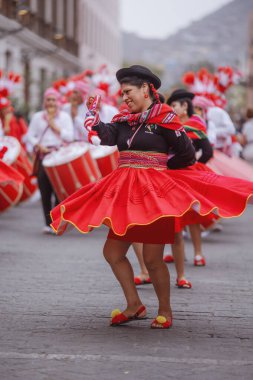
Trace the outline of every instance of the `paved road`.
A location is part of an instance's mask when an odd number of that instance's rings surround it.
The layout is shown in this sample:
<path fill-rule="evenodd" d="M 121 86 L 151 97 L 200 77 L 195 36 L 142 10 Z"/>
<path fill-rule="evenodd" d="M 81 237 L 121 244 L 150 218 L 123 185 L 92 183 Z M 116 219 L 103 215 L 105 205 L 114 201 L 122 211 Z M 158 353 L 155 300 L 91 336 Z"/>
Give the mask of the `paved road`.
<path fill-rule="evenodd" d="M 192 246 L 187 242 L 187 274 L 193 285 L 193 290 L 182 290 L 172 287 L 172 303 L 174 314 L 174 327 L 167 331 L 156 331 L 149 329 L 150 320 L 156 315 L 154 291 L 151 286 L 143 286 L 140 290 L 143 301 L 148 307 L 149 319 L 117 328 L 108 327 L 108 318 L 112 309 L 125 307 L 120 290 L 101 254 L 103 244 L 107 231 L 103 228 L 88 235 L 81 235 L 74 231 L 61 237 L 47 236 L 41 234 L 42 219 L 39 204 L 26 204 L 11 210 L 0 217 L 0 284 L 1 288 L 0 305 L 0 380 L 119 380 L 123 379 L 138 380 L 160 379 L 201 380 L 253 380 L 253 307 L 252 303 L 253 273 L 253 207 L 249 208 L 242 218 L 224 221 L 224 232 L 214 234 L 205 240 L 204 248 L 208 263 L 207 268 L 194 268 L 192 264 Z M 175 283 L 175 269 L 171 266 L 172 283 Z M 135 256 L 130 251 L 130 257 L 137 269 Z"/>

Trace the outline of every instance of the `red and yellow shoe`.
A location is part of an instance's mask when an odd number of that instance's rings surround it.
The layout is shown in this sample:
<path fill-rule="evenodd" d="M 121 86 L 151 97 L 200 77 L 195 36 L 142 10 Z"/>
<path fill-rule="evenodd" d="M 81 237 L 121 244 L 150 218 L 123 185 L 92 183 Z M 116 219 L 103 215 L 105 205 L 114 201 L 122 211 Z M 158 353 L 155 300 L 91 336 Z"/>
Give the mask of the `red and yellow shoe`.
<path fill-rule="evenodd" d="M 196 255 L 198 256 L 195 256 L 194 261 L 194 266 L 204 266 L 206 265 L 206 261 L 204 257 L 200 255 Z"/>
<path fill-rule="evenodd" d="M 172 327 L 172 317 L 169 319 L 166 318 L 166 317 L 158 315 L 152 322 L 150 327 L 153 329 L 170 329 L 168 328 Z"/>
<path fill-rule="evenodd" d="M 113 310 L 111 314 L 111 320 L 110 325 L 113 326 L 118 326 L 127 323 L 131 321 L 145 319 L 146 317 L 146 307 L 143 305 L 141 305 L 137 311 L 133 316 L 127 316 L 122 312 L 118 309 Z"/>

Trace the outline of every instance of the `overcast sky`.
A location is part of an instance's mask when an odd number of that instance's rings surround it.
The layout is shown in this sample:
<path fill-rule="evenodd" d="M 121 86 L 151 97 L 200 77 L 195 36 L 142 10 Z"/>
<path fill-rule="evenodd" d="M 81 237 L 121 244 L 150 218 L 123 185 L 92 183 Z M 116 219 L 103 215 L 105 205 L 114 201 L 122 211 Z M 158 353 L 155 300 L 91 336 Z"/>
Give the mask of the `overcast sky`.
<path fill-rule="evenodd" d="M 121 20 L 121 28 L 125 31 L 130 32 L 134 32 L 142 37 L 164 38 L 189 25 L 194 21 L 200 19 L 218 9 L 233 0 L 120 0 Z"/>

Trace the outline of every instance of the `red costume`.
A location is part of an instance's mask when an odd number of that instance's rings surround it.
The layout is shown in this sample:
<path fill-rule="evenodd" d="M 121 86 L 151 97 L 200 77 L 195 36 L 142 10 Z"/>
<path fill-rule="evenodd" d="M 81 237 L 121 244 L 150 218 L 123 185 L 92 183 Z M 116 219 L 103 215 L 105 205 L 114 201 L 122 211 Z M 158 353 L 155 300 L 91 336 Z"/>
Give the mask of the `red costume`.
<path fill-rule="evenodd" d="M 119 168 L 97 182 L 84 187 L 73 194 L 52 210 L 51 215 L 52 221 L 51 225 L 58 234 L 62 234 L 69 225 L 75 226 L 80 232 L 85 233 L 104 224 L 111 228 L 109 237 L 124 240 L 148 243 L 172 243 L 175 231 L 175 217 L 180 217 L 190 211 L 196 211 L 199 215 L 204 216 L 213 213 L 225 218 L 239 216 L 245 209 L 247 202 L 253 194 L 253 183 L 233 178 L 222 177 L 210 171 L 203 171 L 182 169 L 178 170 L 167 170 L 192 164 L 192 155 L 191 144 L 171 108 L 166 105 L 153 105 L 150 109 L 140 114 L 130 115 L 126 118 L 126 113 L 116 116 L 111 124 L 100 123 L 95 114 L 96 125 L 92 127 L 97 133 L 103 145 L 117 145 L 120 152 Z M 167 162 L 169 152 L 173 153 L 172 158 Z M 157 112 L 155 125 L 152 117 Z M 167 110 L 167 115 L 159 118 Z"/>
<path fill-rule="evenodd" d="M 26 123 L 22 117 L 18 117 L 13 114 L 9 123 L 9 129 L 8 131 L 4 130 L 4 134 L 7 136 L 11 136 L 16 138 L 25 149 L 25 146 L 23 142 L 23 137 L 27 132 L 28 128 Z M 2 123 L 4 127 L 4 120 L 2 120 Z"/>

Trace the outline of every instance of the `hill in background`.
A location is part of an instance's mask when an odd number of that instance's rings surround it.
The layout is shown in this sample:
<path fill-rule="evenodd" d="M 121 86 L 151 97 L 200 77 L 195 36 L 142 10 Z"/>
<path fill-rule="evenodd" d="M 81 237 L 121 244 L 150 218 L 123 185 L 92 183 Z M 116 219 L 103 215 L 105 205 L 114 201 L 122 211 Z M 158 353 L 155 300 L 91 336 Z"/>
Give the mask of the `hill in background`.
<path fill-rule="evenodd" d="M 191 68 L 191 66 L 207 63 L 216 67 L 220 65 L 231 65 L 245 71 L 246 66 L 249 41 L 249 16 L 253 9 L 253 0 L 235 0 L 211 14 L 185 28 L 165 39 L 147 39 L 141 38 L 134 34 L 128 33 L 123 33 L 123 59 L 127 64 L 140 63 L 152 66 L 156 64 L 163 73 L 163 80 L 164 88 L 178 82 L 183 72 Z"/>

